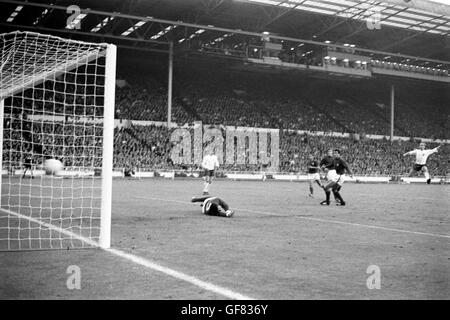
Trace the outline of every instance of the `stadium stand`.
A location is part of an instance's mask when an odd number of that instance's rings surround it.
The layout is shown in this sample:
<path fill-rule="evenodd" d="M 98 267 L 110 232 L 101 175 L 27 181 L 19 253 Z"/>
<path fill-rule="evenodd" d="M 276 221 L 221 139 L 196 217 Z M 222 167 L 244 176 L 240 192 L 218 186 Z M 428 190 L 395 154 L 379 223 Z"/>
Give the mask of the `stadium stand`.
<path fill-rule="evenodd" d="M 280 136 L 280 172 L 306 172 L 307 155 L 312 154 L 319 158 L 323 157 L 329 148 L 338 148 L 342 150 L 342 155 L 349 161 L 356 175 L 403 175 L 408 173 L 413 159 L 401 157 L 403 153 L 417 147 L 417 141 L 396 141 L 392 143 L 387 140 L 364 139 L 358 140 L 351 138 L 347 138 L 301 134 L 287 130 L 283 130 Z M 132 128 L 117 130 L 115 138 L 115 168 L 123 168 L 129 165 L 135 168 L 170 169 L 198 169 L 197 166 L 175 166 L 168 160 L 170 147 L 167 137 L 169 133 L 166 127 L 150 126 L 133 126 Z M 450 155 L 445 148 L 429 159 L 429 167 L 432 174 L 442 176 L 448 174 L 448 161 Z M 226 171 L 235 171 L 244 172 L 261 170 L 257 165 L 226 165 L 221 168 Z M 434 147 L 438 144 L 429 144 L 428 147 Z"/>
<path fill-rule="evenodd" d="M 380 89 L 373 85 L 367 90 L 359 90 L 352 84 L 341 81 L 330 87 L 329 82 L 318 79 L 296 82 L 284 75 L 221 72 L 216 70 L 212 73 L 201 69 L 194 70 L 183 70 L 176 73 L 173 120 L 180 125 L 201 121 L 206 124 L 272 128 L 282 129 L 280 168 L 281 172 L 305 171 L 304 165 L 308 154 L 323 155 L 328 148 L 337 146 L 343 150 L 358 175 L 387 175 L 404 174 L 409 171 L 411 159 L 401 157 L 402 153 L 418 146 L 413 137 L 434 138 L 449 138 L 448 120 L 450 115 L 444 105 L 423 99 L 409 92 L 400 94 L 396 104 L 396 133 L 400 136 L 411 137 L 411 141 L 394 141 L 367 139 L 365 135 L 373 134 L 386 135 L 389 130 L 389 98 L 386 88 Z M 125 167 L 128 163 L 134 167 L 166 169 L 186 168 L 190 166 L 174 166 L 169 159 L 168 131 L 162 127 L 152 126 L 134 126 L 126 129 L 116 130 L 115 151 L 115 167 Z M 127 87 L 119 88 L 117 95 L 118 111 L 122 119 L 160 121 L 166 121 L 166 91 L 164 83 L 151 76 L 139 79 L 132 73 L 128 73 Z M 430 158 L 430 167 L 434 175 L 444 175 L 448 173 L 448 155 L 444 152 Z M 360 135 L 361 139 L 344 138 L 298 134 L 295 130 L 356 133 Z M 222 169 L 237 171 L 256 171 L 261 169 L 254 165 L 227 165 Z"/>
<path fill-rule="evenodd" d="M 329 82 L 318 79 L 292 79 L 283 75 L 219 72 L 212 73 L 196 69 L 195 74 L 192 69 L 176 73 L 175 94 L 173 110 L 173 121 L 179 124 L 191 123 L 196 120 L 211 124 L 280 128 L 297 130 L 345 132 L 364 134 L 388 134 L 390 117 L 389 100 L 389 87 L 379 88 L 377 83 L 370 85 L 369 89 L 350 83 L 337 81 L 331 86 Z M 407 87 L 399 95 L 396 102 L 396 135 L 437 139 L 450 137 L 449 119 L 450 115 L 447 107 L 440 102 L 428 101 L 423 100 L 443 93 L 426 92 L 421 95 L 412 93 Z M 166 121 L 166 91 L 163 84 L 159 84 L 153 79 L 139 79 L 135 77 L 127 79 L 130 85 L 119 89 L 117 95 L 117 111 L 120 118 L 138 120 Z"/>
<path fill-rule="evenodd" d="M 282 172 L 305 172 L 305 163 L 308 154 L 315 154 L 319 159 L 328 148 L 337 147 L 343 150 L 343 154 L 349 161 L 357 175 L 395 175 L 408 173 L 411 159 L 401 157 L 402 153 L 418 146 L 413 137 L 437 139 L 450 137 L 449 111 L 446 106 L 432 99 L 433 93 L 424 94 L 427 100 L 411 92 L 399 94 L 396 105 L 396 133 L 400 136 L 411 137 L 411 141 L 394 141 L 367 139 L 364 135 L 375 134 L 387 135 L 389 128 L 389 102 L 387 93 L 373 84 L 369 90 L 361 90 L 347 82 L 337 82 L 331 87 L 330 82 L 319 79 L 302 80 L 277 74 L 209 71 L 196 68 L 196 75 L 190 69 L 179 71 L 176 75 L 172 120 L 180 125 L 201 121 L 205 124 L 271 128 L 281 129 L 280 144 L 281 150 L 280 168 Z M 197 169 L 196 166 L 174 165 L 170 159 L 169 129 L 162 126 L 135 126 L 116 128 L 114 139 L 114 168 L 119 169 L 131 167 L 143 170 L 156 169 Z M 139 76 L 130 68 L 119 72 L 119 79 L 125 80 L 116 92 L 116 119 L 156 121 L 166 121 L 167 95 L 165 85 L 157 76 Z M 65 167 L 80 167 L 83 162 L 93 160 L 88 158 L 77 158 L 77 150 L 51 150 L 63 144 L 56 141 L 46 141 L 62 130 L 62 126 L 31 122 L 27 128 L 18 128 L 20 121 L 15 122 L 13 118 L 5 118 L 5 139 L 16 143 L 17 152 L 4 154 L 4 162 L 19 167 L 22 159 L 20 150 L 28 152 L 39 147 L 38 153 L 45 157 L 54 154 L 64 154 Z M 448 175 L 449 153 L 445 150 L 429 158 L 431 174 L 436 175 Z M 28 115 L 19 112 L 21 104 L 26 108 L 32 100 L 39 104 L 39 94 L 46 94 L 45 86 L 50 84 L 43 84 L 42 90 L 34 90 L 35 97 L 29 97 L 25 94 L 21 99 L 14 99 L 10 104 L 17 112 L 6 111 L 20 118 Z M 43 107 L 57 114 L 72 104 L 55 95 L 50 105 L 34 105 L 34 115 Z M 65 126 L 64 137 L 88 137 L 95 126 L 75 126 Z M 255 165 L 224 165 L 223 170 L 240 171 L 259 171 L 259 167 Z M 358 138 L 340 138 L 326 135 L 331 132 L 356 133 Z M 325 136 L 299 134 L 297 130 L 324 132 Z M 83 110 L 83 115 L 88 117 L 94 110 Z M 86 99 L 94 99 L 94 95 L 88 95 Z M 81 140 L 77 143 L 80 147 L 85 143 Z M 79 114 L 74 106 L 73 115 Z M 75 92 L 77 88 L 66 88 Z M 96 152 L 95 147 L 89 152 Z"/>

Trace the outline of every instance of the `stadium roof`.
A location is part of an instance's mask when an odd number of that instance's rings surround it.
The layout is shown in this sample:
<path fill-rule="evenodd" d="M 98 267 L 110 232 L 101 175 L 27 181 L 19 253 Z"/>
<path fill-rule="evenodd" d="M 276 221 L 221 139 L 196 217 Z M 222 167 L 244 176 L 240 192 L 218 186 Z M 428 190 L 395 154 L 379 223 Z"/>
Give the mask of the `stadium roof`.
<path fill-rule="evenodd" d="M 0 33 L 19 29 L 64 34 L 78 39 L 92 41 L 94 37 L 101 38 L 106 42 L 114 42 L 122 46 L 150 48 L 154 50 L 167 50 L 168 40 L 178 43 L 195 38 L 206 42 L 221 38 L 239 41 L 245 36 L 257 36 L 267 31 L 273 36 L 304 40 L 308 43 L 323 43 L 327 41 L 338 44 L 351 43 L 357 47 L 386 53 L 401 54 L 407 56 L 420 57 L 450 64 L 450 0 L 144 0 L 112 0 L 108 1 L 78 0 L 77 5 L 81 8 L 80 12 L 66 10 L 74 2 L 69 0 L 37 0 L 33 2 L 8 0 L 0 0 Z M 379 22 L 380 28 L 368 28 L 368 21 Z"/>
<path fill-rule="evenodd" d="M 384 2 L 373 0 L 367 0 L 363 1 L 359 0 L 296 0 L 240 0 L 252 3 L 275 6 L 321 14 L 336 16 L 346 19 L 360 20 L 365 21 L 378 13 L 380 22 L 384 25 L 418 31 L 428 32 L 433 34 L 448 35 L 450 31 L 449 17 L 445 15 L 445 6 L 441 6 L 432 3 L 422 2 L 422 5 L 429 4 L 424 8 L 428 11 L 420 10 L 413 6 L 404 6 L 401 2 L 385 0 Z"/>

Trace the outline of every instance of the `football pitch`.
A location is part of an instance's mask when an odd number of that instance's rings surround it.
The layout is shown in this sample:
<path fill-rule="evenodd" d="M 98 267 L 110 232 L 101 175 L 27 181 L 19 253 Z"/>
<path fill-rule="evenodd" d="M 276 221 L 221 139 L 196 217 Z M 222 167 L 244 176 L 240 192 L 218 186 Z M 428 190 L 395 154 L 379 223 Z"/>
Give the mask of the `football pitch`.
<path fill-rule="evenodd" d="M 307 183 L 215 180 L 209 193 L 222 197 L 236 211 L 232 219 L 202 215 L 199 205 L 190 203 L 191 197 L 202 192 L 202 180 L 171 180 L 161 179 L 113 180 L 112 222 L 112 246 L 110 250 L 94 249 L 20 251 L 0 252 L 0 299 L 279 299 L 448 299 L 450 295 L 450 185 L 345 184 L 341 193 L 347 202 L 345 207 L 319 205 L 325 196 L 315 185 L 315 198 L 307 198 L 308 187 Z M 81 273 L 81 288 L 70 290 L 67 285 L 69 266 L 78 266 Z M 379 272 L 379 289 L 369 289 L 368 282 L 376 268 Z"/>

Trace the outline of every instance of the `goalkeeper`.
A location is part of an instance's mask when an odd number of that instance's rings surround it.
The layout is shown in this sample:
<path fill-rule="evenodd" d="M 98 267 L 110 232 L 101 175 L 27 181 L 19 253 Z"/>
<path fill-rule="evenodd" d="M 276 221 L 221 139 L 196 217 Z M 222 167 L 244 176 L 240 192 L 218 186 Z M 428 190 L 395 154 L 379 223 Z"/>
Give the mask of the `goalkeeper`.
<path fill-rule="evenodd" d="M 226 217 L 230 218 L 234 215 L 234 211 L 230 210 L 229 205 L 225 201 L 218 197 L 214 197 L 207 195 L 209 196 L 192 197 L 191 202 L 202 202 L 201 207 L 202 205 L 202 213 L 207 215 L 216 216 Z"/>

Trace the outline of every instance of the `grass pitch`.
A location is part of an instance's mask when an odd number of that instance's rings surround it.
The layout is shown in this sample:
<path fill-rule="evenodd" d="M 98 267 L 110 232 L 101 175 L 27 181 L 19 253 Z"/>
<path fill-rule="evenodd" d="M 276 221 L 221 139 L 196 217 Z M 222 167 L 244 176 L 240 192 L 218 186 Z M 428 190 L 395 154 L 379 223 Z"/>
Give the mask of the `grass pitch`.
<path fill-rule="evenodd" d="M 318 205 L 325 195 L 315 186 L 315 199 L 307 198 L 307 183 L 215 180 L 210 193 L 224 198 L 236 212 L 232 219 L 201 215 L 200 206 L 189 203 L 191 196 L 201 194 L 203 180 L 174 180 L 158 179 L 126 180 L 113 180 L 112 229 L 112 247 L 199 280 L 255 299 L 448 299 L 450 295 L 450 224 L 448 210 L 450 206 L 450 186 L 434 185 L 362 184 L 346 184 L 341 192 L 348 205 L 344 207 Z M 219 292 L 141 265 L 100 249 L 25 251 L 0 252 L 0 299 L 219 299 L 228 298 Z M 69 276 L 66 272 L 69 265 L 78 265 L 81 271 L 81 290 L 69 290 L 65 284 Z M 381 273 L 381 289 L 368 289 L 366 282 L 370 274 L 365 272 L 370 265 L 378 266 Z"/>

